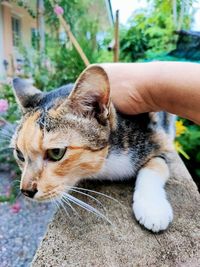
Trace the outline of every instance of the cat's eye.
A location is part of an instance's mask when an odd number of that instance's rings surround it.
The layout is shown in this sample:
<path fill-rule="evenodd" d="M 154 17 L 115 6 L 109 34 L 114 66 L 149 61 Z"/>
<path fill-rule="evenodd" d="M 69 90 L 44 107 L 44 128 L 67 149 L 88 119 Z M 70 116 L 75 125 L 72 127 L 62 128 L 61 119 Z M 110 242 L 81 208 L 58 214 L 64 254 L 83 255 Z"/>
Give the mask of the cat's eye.
<path fill-rule="evenodd" d="M 21 151 L 17 149 L 16 148 L 16 153 L 17 157 L 20 161 L 25 162 L 25 159 Z"/>
<path fill-rule="evenodd" d="M 55 148 L 53 149 L 48 149 L 46 153 L 46 159 L 53 161 L 58 161 L 62 159 L 66 151 L 66 148 Z"/>

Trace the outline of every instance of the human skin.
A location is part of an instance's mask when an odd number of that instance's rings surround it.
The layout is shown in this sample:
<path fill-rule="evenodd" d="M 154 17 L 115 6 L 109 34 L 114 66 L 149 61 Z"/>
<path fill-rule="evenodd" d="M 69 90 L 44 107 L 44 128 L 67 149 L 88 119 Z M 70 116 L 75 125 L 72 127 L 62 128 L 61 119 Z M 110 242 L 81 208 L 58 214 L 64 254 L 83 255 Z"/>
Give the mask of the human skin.
<path fill-rule="evenodd" d="M 111 91 L 111 97 L 114 104 L 117 109 L 122 112 L 131 115 L 147 112 L 163 110 L 177 115 L 181 117 L 186 118 L 200 125 L 200 64 L 183 62 L 149 62 L 147 63 L 108 63 L 100 64 L 106 71 L 110 81 Z"/>

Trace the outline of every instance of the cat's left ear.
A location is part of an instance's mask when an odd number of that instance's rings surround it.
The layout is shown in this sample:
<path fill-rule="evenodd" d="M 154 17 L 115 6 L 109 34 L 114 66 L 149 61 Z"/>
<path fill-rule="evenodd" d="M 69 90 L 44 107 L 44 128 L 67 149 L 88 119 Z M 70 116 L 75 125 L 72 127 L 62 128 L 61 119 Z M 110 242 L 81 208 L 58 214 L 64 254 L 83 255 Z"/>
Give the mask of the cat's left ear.
<path fill-rule="evenodd" d="M 109 81 L 106 73 L 103 68 L 97 65 L 90 65 L 86 70 L 82 72 L 77 81 L 73 90 L 69 96 L 67 101 L 67 105 L 71 111 L 79 115 L 94 117 L 101 123 L 105 123 L 109 115 L 110 103 L 110 90 Z"/>
<path fill-rule="evenodd" d="M 25 113 L 38 105 L 39 101 L 42 99 L 43 95 L 42 91 L 39 90 L 33 86 L 31 82 L 24 79 L 18 78 L 14 78 L 13 81 L 13 89 L 15 96 L 15 97 L 23 112 Z"/>

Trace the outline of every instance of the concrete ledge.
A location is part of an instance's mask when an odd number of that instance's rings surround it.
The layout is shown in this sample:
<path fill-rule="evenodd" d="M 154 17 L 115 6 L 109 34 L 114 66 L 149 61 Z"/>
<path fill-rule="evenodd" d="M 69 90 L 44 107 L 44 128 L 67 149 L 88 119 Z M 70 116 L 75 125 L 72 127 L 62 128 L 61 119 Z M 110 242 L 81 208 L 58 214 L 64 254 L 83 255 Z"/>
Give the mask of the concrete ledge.
<path fill-rule="evenodd" d="M 171 155 L 171 167 L 172 177 L 167 186 L 168 195 L 174 210 L 174 222 L 167 231 L 159 234 L 153 234 L 143 229 L 138 225 L 133 217 L 131 207 L 133 186 L 133 182 L 125 183 L 88 184 L 89 188 L 109 195 L 119 200 L 127 209 L 120 205 L 114 201 L 101 197 L 97 197 L 105 205 L 107 217 L 116 225 L 114 227 L 81 209 L 76 209 L 83 219 L 78 219 L 75 215 L 71 215 L 71 220 L 61 211 L 57 212 L 52 222 L 49 226 L 46 234 L 35 256 L 32 267 L 44 267 L 48 266 L 59 267 L 91 266 L 96 267 L 124 267 L 139 266 L 143 267 L 147 266 L 194 267 L 200 266 L 200 197 L 196 187 L 184 165 L 176 155 Z M 94 204 L 90 199 L 84 197 L 83 200 Z"/>

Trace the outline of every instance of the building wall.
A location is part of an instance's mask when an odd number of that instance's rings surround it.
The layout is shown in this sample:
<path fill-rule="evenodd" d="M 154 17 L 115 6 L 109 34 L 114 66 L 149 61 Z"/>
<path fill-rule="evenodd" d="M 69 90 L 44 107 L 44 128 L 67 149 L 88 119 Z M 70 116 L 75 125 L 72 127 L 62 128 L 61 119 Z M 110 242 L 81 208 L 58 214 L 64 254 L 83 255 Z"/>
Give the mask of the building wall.
<path fill-rule="evenodd" d="M 26 10 L 22 7 L 20 7 L 13 3 L 8 3 L 2 2 L 1 9 L 2 9 L 3 27 L 3 48 L 4 46 L 3 59 L 7 60 L 9 64 L 7 75 L 12 75 L 14 70 L 15 61 L 16 59 L 19 55 L 20 54 L 17 48 L 13 46 L 12 25 L 12 16 L 14 16 L 20 19 L 21 23 L 21 40 L 23 44 L 26 48 L 31 48 L 31 28 L 36 28 L 37 24 L 36 21 L 37 20 L 32 18 Z"/>
<path fill-rule="evenodd" d="M 9 3 L 8 5 L 3 5 L 2 7 L 3 25 L 3 37 L 4 55 L 4 60 L 8 61 L 9 65 L 8 72 L 9 75 L 11 70 L 11 65 L 12 47 L 12 36 L 11 19 L 11 14 L 10 10 L 11 10 Z"/>
<path fill-rule="evenodd" d="M 17 16 L 21 19 L 22 27 L 21 29 L 22 33 L 22 41 L 25 46 L 30 47 L 31 47 L 31 28 L 36 28 L 37 26 L 37 24 L 36 19 L 32 18 L 29 14 L 25 9 L 20 7 L 15 4 L 12 4 L 11 14 Z"/>
<path fill-rule="evenodd" d="M 112 27 L 113 25 L 113 23 L 111 13 L 109 7 L 108 0 L 95 0 L 91 2 L 89 8 L 89 12 L 90 14 L 94 14 L 94 19 L 99 21 L 100 26 L 101 24 L 101 29 L 99 29 L 101 32 L 106 31 Z"/>
<path fill-rule="evenodd" d="M 4 70 L 3 61 L 4 55 L 3 57 L 4 53 L 3 40 L 3 24 L 2 11 L 1 4 L 0 6 L 0 81 L 3 80 L 4 74 L 5 74 Z"/>

